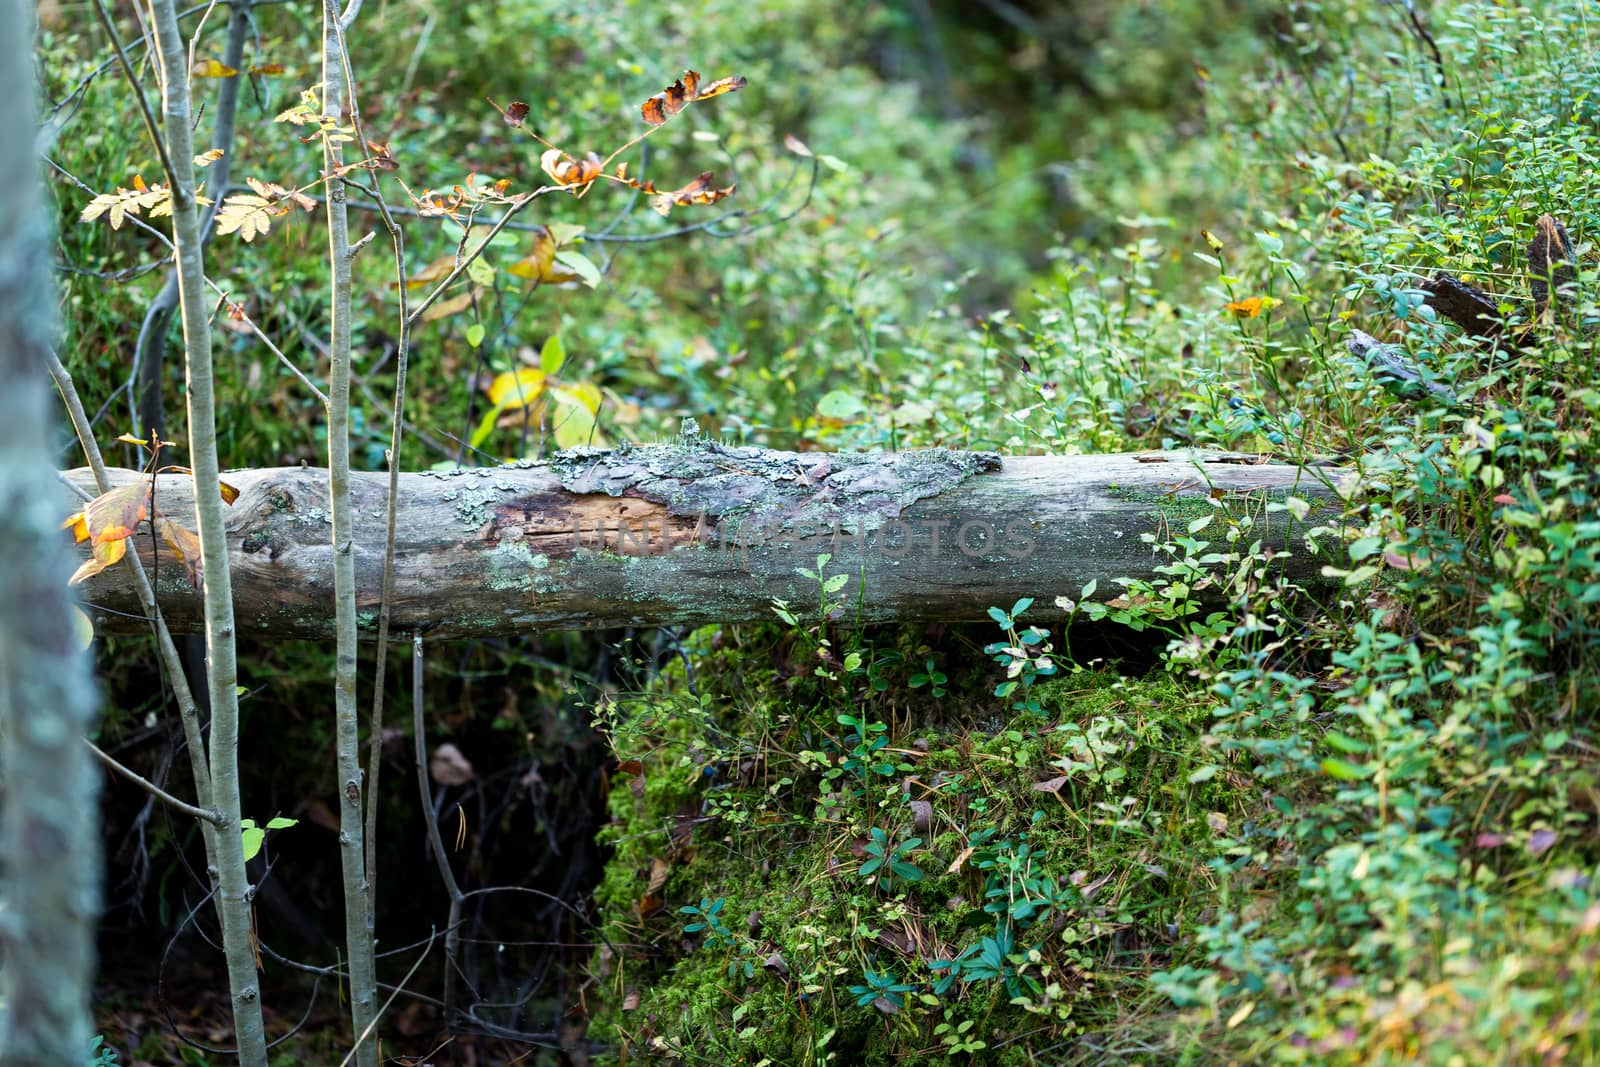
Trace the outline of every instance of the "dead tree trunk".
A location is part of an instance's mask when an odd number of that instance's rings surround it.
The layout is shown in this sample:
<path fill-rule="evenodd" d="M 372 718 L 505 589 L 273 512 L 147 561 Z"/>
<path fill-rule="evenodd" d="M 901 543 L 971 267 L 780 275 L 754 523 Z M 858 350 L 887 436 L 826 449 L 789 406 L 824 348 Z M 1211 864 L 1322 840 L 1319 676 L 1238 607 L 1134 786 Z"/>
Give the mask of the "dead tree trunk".
<path fill-rule="evenodd" d="M 818 603 L 817 583 L 796 573 L 829 552 L 828 574 L 847 574 L 844 617 L 864 621 L 982 619 L 989 605 L 1008 606 L 1021 596 L 1072 595 L 1096 579 L 1103 598 L 1116 595 L 1118 578 L 1150 578 L 1164 561 L 1141 536 L 1167 541 L 1201 516 L 1216 516 L 1197 536 L 1222 553 L 1261 540 L 1294 575 L 1315 573 L 1302 538 L 1307 528 L 1334 515 L 1333 470 L 1266 464 L 1245 455 L 1168 453 L 1046 458 L 932 450 L 883 455 L 795 453 L 725 446 L 690 437 L 679 444 L 565 452 L 549 462 L 401 475 L 393 627 L 445 636 L 498 635 L 544 629 L 771 619 L 775 596 L 803 610 Z M 257 636 L 325 637 L 333 632 L 332 557 L 325 472 L 312 467 L 228 472 L 224 479 L 241 491 L 226 520 L 239 630 Z M 376 473 L 353 476 L 358 597 L 363 632 L 373 630 L 381 581 L 387 477 Z M 163 611 L 174 630 L 200 627 L 202 606 L 172 548 L 154 545 L 142 523 L 137 548 L 155 572 Z M 109 632 L 138 629 L 139 605 L 120 568 L 107 569 L 84 584 L 99 625 Z M 155 512 L 171 517 L 194 514 L 190 479 L 163 474 L 155 491 Z M 1304 520 L 1269 504 L 1290 496 L 1312 506 Z M 1252 524 L 1235 547 L 1221 536 L 1229 520 Z M 87 487 L 86 471 L 67 475 Z"/>

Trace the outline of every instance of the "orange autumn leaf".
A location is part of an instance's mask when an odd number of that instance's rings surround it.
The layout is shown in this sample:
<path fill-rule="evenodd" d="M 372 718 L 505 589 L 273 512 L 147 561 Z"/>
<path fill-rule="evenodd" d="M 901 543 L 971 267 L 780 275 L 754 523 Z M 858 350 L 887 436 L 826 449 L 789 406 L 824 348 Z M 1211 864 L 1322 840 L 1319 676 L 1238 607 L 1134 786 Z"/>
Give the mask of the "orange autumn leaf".
<path fill-rule="evenodd" d="M 602 159 L 595 153 L 590 151 L 583 160 L 579 161 L 559 149 L 550 148 L 541 155 L 541 167 L 559 186 L 587 186 L 601 175 L 603 167 Z"/>
<path fill-rule="evenodd" d="M 126 540 L 148 513 L 150 486 L 148 481 L 140 481 L 116 488 L 88 502 L 82 511 L 71 516 L 63 523 L 63 528 L 72 530 L 76 542 L 91 541 L 91 557 L 80 566 L 70 579 L 70 584 L 76 584 L 96 574 L 119 561 L 126 552 Z"/>
<path fill-rule="evenodd" d="M 284 65 L 280 63 L 265 63 L 253 65 L 249 69 L 249 73 L 257 75 L 263 75 L 270 76 L 283 74 L 286 71 Z"/>
<path fill-rule="evenodd" d="M 664 216 L 668 215 L 674 206 L 705 205 L 715 203 L 732 194 L 736 189 L 736 184 L 720 188 L 714 186 L 714 172 L 707 171 L 700 174 L 697 178 L 681 189 L 661 192 L 653 198 L 651 206 L 658 213 Z"/>
<path fill-rule="evenodd" d="M 1232 302 L 1225 305 L 1225 309 L 1237 318 L 1252 319 L 1278 305 L 1281 301 L 1271 297 L 1252 297 Z"/>
<path fill-rule="evenodd" d="M 724 77 L 701 87 L 699 73 L 690 69 L 679 79 L 662 91 L 647 99 L 641 106 L 641 113 L 645 122 L 652 126 L 659 126 L 678 113 L 690 102 L 711 98 L 746 87 L 747 81 L 743 76 Z"/>
<path fill-rule="evenodd" d="M 201 544 L 197 534 L 162 514 L 157 521 L 157 527 L 163 538 L 183 564 L 186 576 L 196 592 L 203 591 L 203 572 Z"/>

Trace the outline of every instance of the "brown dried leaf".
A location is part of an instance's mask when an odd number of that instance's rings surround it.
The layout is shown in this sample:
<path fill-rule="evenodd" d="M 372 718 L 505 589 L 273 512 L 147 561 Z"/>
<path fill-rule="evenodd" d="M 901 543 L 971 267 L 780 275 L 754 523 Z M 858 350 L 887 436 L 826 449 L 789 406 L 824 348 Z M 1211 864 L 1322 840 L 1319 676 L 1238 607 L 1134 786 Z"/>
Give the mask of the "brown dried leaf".
<path fill-rule="evenodd" d="M 663 888 L 670 872 L 670 863 L 661 857 L 656 857 L 651 860 L 650 876 L 647 885 L 647 895 L 659 894 Z"/>
<path fill-rule="evenodd" d="M 408 289 L 418 288 L 439 282 L 449 275 L 456 267 L 456 260 L 454 255 L 446 255 L 437 258 L 421 270 L 407 277 L 406 284 Z"/>
<path fill-rule="evenodd" d="M 473 297 L 472 291 L 468 290 L 448 299 L 442 300 L 430 307 L 422 316 L 424 321 L 435 321 L 461 312 L 470 308 Z"/>
<path fill-rule="evenodd" d="M 198 592 L 203 590 L 203 569 L 201 544 L 197 534 L 163 514 L 158 519 L 156 528 L 181 561 L 191 585 Z"/>
<path fill-rule="evenodd" d="M 700 89 L 694 98 L 697 100 L 705 100 L 744 88 L 748 84 L 746 77 L 734 75 L 722 78 L 715 81 Z"/>
<path fill-rule="evenodd" d="M 706 205 L 718 202 L 732 194 L 737 188 L 736 184 L 721 188 L 714 186 L 714 172 L 707 171 L 700 174 L 696 179 L 680 189 L 658 193 L 652 200 L 652 208 L 663 216 L 668 215 L 674 206 Z"/>
<path fill-rule="evenodd" d="M 744 88 L 748 81 L 743 76 L 732 76 L 721 78 L 702 87 L 700 83 L 700 73 L 689 69 L 684 75 L 661 92 L 647 99 L 641 106 L 641 113 L 645 122 L 652 126 L 659 126 L 678 113 L 692 101 L 707 99 Z"/>
<path fill-rule="evenodd" d="M 530 107 L 526 102 L 515 101 L 501 112 L 506 125 L 516 128 L 521 128 L 524 124 L 526 118 L 530 111 Z"/>
<path fill-rule="evenodd" d="M 541 167 L 559 186 L 587 186 L 601 175 L 604 163 L 597 154 L 590 151 L 581 162 L 559 149 L 550 148 L 541 155 Z"/>
<path fill-rule="evenodd" d="M 430 758 L 429 765 L 430 774 L 434 781 L 446 786 L 457 786 L 466 784 L 475 778 L 475 772 L 471 764 L 453 743 L 446 742 L 438 747 Z"/>

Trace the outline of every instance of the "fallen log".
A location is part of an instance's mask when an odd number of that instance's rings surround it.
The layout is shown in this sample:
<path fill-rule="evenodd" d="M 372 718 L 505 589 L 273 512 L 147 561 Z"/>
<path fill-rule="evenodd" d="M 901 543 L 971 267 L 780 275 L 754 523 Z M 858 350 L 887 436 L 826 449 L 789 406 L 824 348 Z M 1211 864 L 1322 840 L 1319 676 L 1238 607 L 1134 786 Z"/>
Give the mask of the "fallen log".
<path fill-rule="evenodd" d="M 1094 579 L 1104 599 L 1119 593 L 1118 578 L 1149 578 L 1164 561 L 1140 535 L 1181 536 L 1197 516 L 1249 517 L 1253 526 L 1236 547 L 1224 544 L 1218 520 L 1198 535 L 1220 552 L 1259 540 L 1302 578 L 1316 571 L 1301 539 L 1307 526 L 1337 514 L 1332 486 L 1338 470 L 1269 464 L 1249 455 L 1163 452 L 1081 457 L 1015 457 L 937 450 L 884 454 L 796 453 L 728 446 L 689 437 L 677 444 L 565 452 L 550 461 L 401 475 L 392 627 L 454 637 L 607 626 L 726 622 L 771 618 L 773 597 L 814 616 L 819 583 L 796 572 L 830 552 L 826 574 L 849 576 L 832 598 L 852 621 L 983 619 L 987 607 L 1038 596 L 1043 618 L 1054 595 L 1073 595 Z M 314 467 L 230 471 L 223 477 L 240 491 L 226 520 L 239 633 L 258 636 L 319 637 L 332 633 L 332 545 L 325 472 Z M 353 476 L 359 609 L 363 631 L 375 630 L 383 557 L 387 475 L 371 473 Z M 175 632 L 199 631 L 202 605 L 180 558 L 142 522 L 131 544 L 154 573 L 161 608 Z M 115 564 L 79 586 L 98 628 L 111 633 L 145 628 L 126 568 Z M 192 482 L 184 475 L 156 478 L 154 513 L 192 523 Z M 1314 512 L 1305 521 L 1267 503 L 1292 496 L 1309 502 Z M 77 470 L 67 480 L 92 493 L 88 471 Z M 150 476 L 120 470 L 118 485 Z"/>

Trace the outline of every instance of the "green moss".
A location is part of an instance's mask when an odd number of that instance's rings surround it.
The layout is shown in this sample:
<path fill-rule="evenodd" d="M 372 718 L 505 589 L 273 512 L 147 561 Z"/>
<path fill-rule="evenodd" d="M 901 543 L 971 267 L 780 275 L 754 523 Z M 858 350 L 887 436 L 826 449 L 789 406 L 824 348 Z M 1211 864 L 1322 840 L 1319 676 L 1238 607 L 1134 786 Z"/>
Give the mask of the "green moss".
<path fill-rule="evenodd" d="M 863 700 L 849 674 L 840 683 L 779 671 L 754 675 L 732 652 L 707 653 L 702 642 L 695 697 L 678 669 L 610 713 L 620 753 L 645 752 L 639 789 L 613 785 L 607 839 L 616 850 L 597 895 L 610 943 L 637 947 L 599 960 L 606 988 L 593 1021 L 599 1033 L 639 1052 L 650 1042 L 732 1062 L 809 1062 L 795 1051 L 818 1046 L 847 1063 L 945 1063 L 935 1026 L 975 1020 L 982 1034 L 1071 1033 L 1094 1009 L 1080 992 L 1100 965 L 1073 946 L 1101 941 L 1106 929 L 1067 903 L 1078 886 L 1127 867 L 1146 839 L 1122 801 L 1134 781 L 1180 781 L 1186 767 L 1170 753 L 1169 732 L 1200 715 L 1193 693 L 1172 679 L 1130 680 L 1106 671 L 1072 675 L 1040 686 L 1047 717 L 1000 720 L 992 733 L 980 728 L 994 713 L 981 688 L 936 702 L 923 692 L 896 689 Z M 998 930 L 992 908 L 1018 886 L 995 883 L 995 870 L 1017 863 L 1030 892 L 1057 903 L 1010 921 L 1023 973 L 981 980 L 935 996 L 932 962 L 975 947 Z M 891 701 L 918 730 L 888 733 L 892 775 L 846 771 L 850 733 L 838 714 L 886 720 Z M 874 826 L 892 843 L 921 838 L 902 858 L 922 873 L 885 886 L 861 873 Z M 1174 874 L 1158 879 L 1142 870 L 1115 902 L 1145 924 L 1168 909 Z M 868 970 L 908 986 L 894 1015 L 857 1003 Z M 724 932 L 684 930 L 701 917 L 678 910 L 718 901 Z M 1034 786 L 1062 773 L 1051 761 L 1083 759 L 1071 785 L 1045 793 Z M 1045 992 L 1062 969 L 1073 970 L 1075 991 Z M 917 829 L 911 799 L 928 799 L 929 825 Z M 1036 1004 L 1041 1017 L 1009 1003 L 1016 994 Z M 637 1010 L 621 1010 L 629 993 L 638 993 Z M 1182 876 L 1198 878 L 1199 864 L 1190 860 Z"/>

